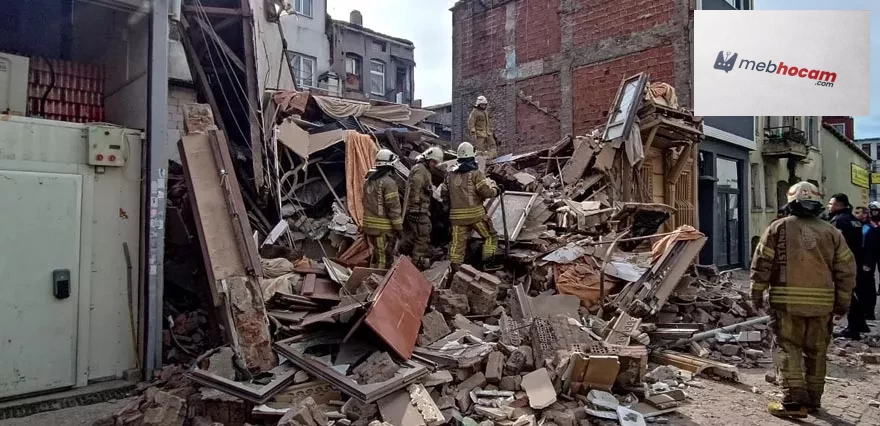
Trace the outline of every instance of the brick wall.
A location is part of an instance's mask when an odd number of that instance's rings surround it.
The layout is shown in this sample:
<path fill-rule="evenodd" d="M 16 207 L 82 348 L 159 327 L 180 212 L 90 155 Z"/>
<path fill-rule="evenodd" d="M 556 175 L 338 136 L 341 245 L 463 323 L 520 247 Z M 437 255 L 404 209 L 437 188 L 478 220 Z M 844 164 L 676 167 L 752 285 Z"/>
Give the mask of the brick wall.
<path fill-rule="evenodd" d="M 168 138 L 167 151 L 170 159 L 179 163 L 180 161 L 177 143 L 180 139 L 181 135 L 185 134 L 183 116 L 183 105 L 197 102 L 197 98 L 195 89 L 187 87 L 175 85 L 170 85 L 168 95 Z"/>
<path fill-rule="evenodd" d="M 610 61 L 582 67 L 573 71 L 573 131 L 577 134 L 583 134 L 606 122 L 609 110 L 622 80 L 640 72 L 647 72 L 653 81 L 674 81 L 673 48 L 668 45 L 650 49 Z"/>
<path fill-rule="evenodd" d="M 516 86 L 518 95 L 521 93 L 532 98 L 530 103 L 522 99 L 517 99 L 516 116 L 516 138 L 512 146 L 504 148 L 517 152 L 525 152 L 547 147 L 559 141 L 561 137 L 558 117 L 561 101 L 559 74 L 557 73 L 532 78 L 518 82 Z M 542 112 L 539 108 L 548 108 L 548 113 Z"/>
<path fill-rule="evenodd" d="M 639 32 L 670 21 L 673 16 L 676 0 L 654 0 L 650 1 L 638 0 L 583 0 L 574 2 L 580 6 L 578 11 L 572 15 L 572 23 L 576 29 L 573 35 L 573 45 L 592 44 L 613 37 Z"/>
<path fill-rule="evenodd" d="M 662 81 L 676 86 L 681 104 L 689 106 L 692 76 L 690 54 L 692 18 L 691 0 L 658 0 L 647 2 L 640 0 L 461 0 L 453 8 L 453 141 L 467 140 L 467 118 L 475 98 L 481 94 L 488 98 L 498 138 L 504 142 L 500 152 L 525 152 L 554 143 L 567 133 L 582 134 L 605 121 L 608 109 L 622 79 L 639 72 L 649 72 L 651 81 Z M 547 108 L 550 114 L 546 114 L 521 99 L 520 93 Z"/>
<path fill-rule="evenodd" d="M 516 63 L 521 64 L 559 53 L 561 46 L 561 29 L 560 16 L 558 12 L 559 0 L 530 0 L 517 2 L 516 31 Z"/>

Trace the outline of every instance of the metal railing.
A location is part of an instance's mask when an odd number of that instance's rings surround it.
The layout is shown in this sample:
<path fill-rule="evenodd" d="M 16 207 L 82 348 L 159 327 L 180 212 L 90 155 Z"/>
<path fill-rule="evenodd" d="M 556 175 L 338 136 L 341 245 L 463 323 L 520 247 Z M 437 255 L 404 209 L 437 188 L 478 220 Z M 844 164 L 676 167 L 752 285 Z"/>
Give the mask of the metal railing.
<path fill-rule="evenodd" d="M 777 127 L 766 127 L 764 130 L 764 134 L 767 141 L 783 141 L 797 143 L 806 145 L 807 143 L 806 132 L 792 126 L 781 126 Z"/>

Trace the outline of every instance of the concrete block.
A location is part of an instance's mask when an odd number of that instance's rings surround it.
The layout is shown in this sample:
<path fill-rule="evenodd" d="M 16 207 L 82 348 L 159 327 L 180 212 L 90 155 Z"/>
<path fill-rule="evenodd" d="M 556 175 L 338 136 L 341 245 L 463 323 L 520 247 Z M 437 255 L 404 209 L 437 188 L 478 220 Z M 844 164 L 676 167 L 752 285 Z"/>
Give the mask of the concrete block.
<path fill-rule="evenodd" d="M 422 322 L 421 333 L 418 338 L 418 344 L 421 346 L 426 346 L 437 341 L 451 332 L 451 331 L 442 314 L 436 310 L 423 315 Z"/>
<path fill-rule="evenodd" d="M 450 290 L 440 290 L 437 295 L 437 298 L 434 307 L 434 309 L 450 317 L 461 314 L 462 315 L 466 315 L 470 313 L 469 301 L 466 294 L 456 293 Z"/>
<path fill-rule="evenodd" d="M 471 281 L 467 293 L 469 303 L 472 313 L 477 315 L 484 314 L 489 314 L 495 309 L 498 290 L 496 286 L 480 281 Z"/>
<path fill-rule="evenodd" d="M 544 409 L 556 402 L 557 398 L 556 391 L 550 379 L 549 374 L 546 368 L 541 368 L 528 374 L 523 377 L 521 385 L 528 397 L 530 407 L 534 409 Z"/>
<path fill-rule="evenodd" d="M 521 390 L 522 377 L 518 375 L 514 375 L 510 376 L 503 376 L 499 383 L 499 387 L 501 390 L 512 391 L 517 391 Z"/>

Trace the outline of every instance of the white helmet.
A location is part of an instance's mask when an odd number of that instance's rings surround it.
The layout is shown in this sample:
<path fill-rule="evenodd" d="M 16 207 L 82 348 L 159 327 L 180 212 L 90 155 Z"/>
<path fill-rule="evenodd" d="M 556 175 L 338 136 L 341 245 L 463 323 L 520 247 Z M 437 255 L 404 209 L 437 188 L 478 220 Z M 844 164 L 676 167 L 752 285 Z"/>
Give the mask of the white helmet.
<path fill-rule="evenodd" d="M 377 152 L 376 157 L 376 167 L 391 166 L 397 161 L 397 156 L 391 151 L 387 149 L 382 149 Z"/>
<path fill-rule="evenodd" d="M 481 95 L 477 97 L 475 105 L 480 106 L 478 105 L 488 104 L 488 101 L 486 97 L 482 95 Z"/>
<path fill-rule="evenodd" d="M 420 156 L 426 160 L 433 160 L 439 162 L 437 163 L 443 162 L 444 158 L 444 154 L 442 150 L 438 147 L 431 147 L 424 151 Z"/>
<path fill-rule="evenodd" d="M 468 142 L 462 142 L 457 149 L 457 155 L 459 159 L 474 158 L 475 156 L 475 152 L 474 148 L 472 144 Z"/>
<path fill-rule="evenodd" d="M 804 182 L 802 181 L 790 187 L 787 193 L 787 201 L 790 203 L 795 201 L 803 203 L 804 202 L 816 202 L 821 204 L 822 201 L 821 194 L 816 186 L 808 182 Z"/>
<path fill-rule="evenodd" d="M 869 209 L 875 209 L 880 210 L 880 202 L 876 201 L 873 201 L 869 203 Z"/>

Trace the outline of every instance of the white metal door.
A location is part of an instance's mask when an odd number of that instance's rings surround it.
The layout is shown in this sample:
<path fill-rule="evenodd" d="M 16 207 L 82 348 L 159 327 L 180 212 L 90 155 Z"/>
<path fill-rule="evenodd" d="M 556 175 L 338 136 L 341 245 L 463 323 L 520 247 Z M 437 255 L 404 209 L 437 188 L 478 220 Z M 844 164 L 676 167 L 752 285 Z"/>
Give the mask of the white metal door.
<path fill-rule="evenodd" d="M 72 386 L 75 382 L 80 252 L 80 220 L 82 212 L 82 177 L 78 175 L 55 173 L 11 171 L 0 170 L 0 274 L 0 398 Z M 62 299 L 54 297 L 53 270 L 69 270 L 70 296 Z"/>

